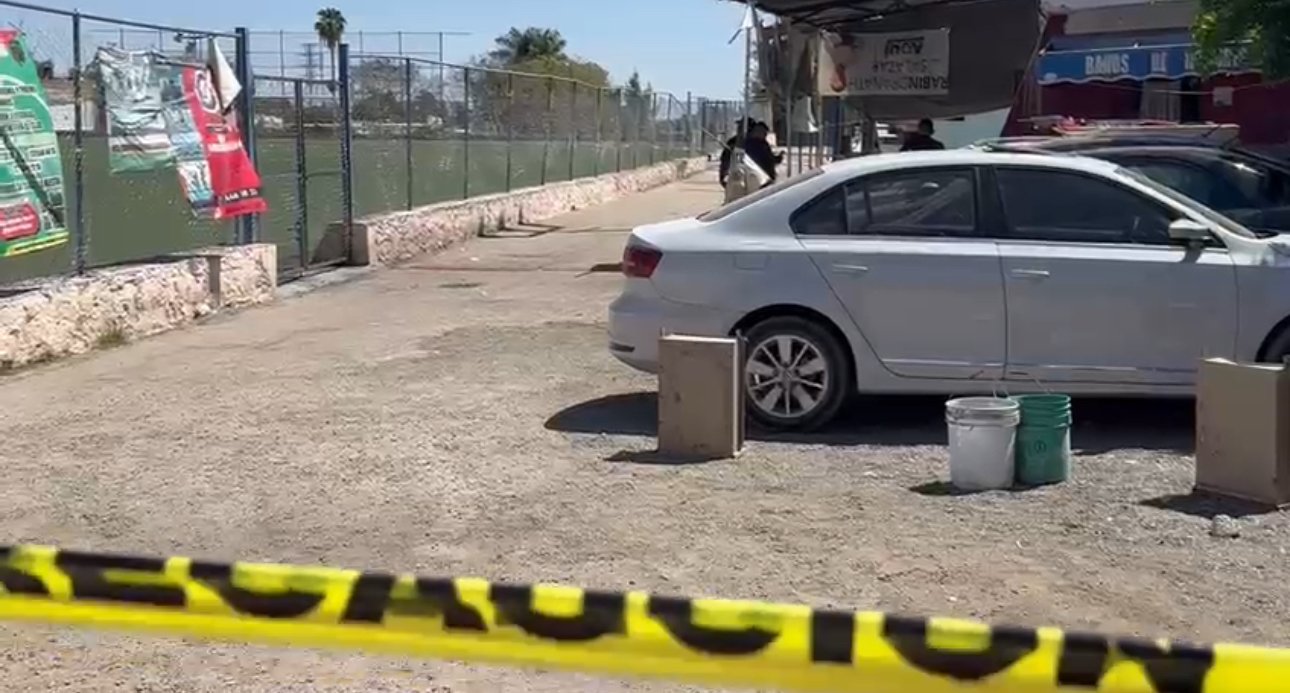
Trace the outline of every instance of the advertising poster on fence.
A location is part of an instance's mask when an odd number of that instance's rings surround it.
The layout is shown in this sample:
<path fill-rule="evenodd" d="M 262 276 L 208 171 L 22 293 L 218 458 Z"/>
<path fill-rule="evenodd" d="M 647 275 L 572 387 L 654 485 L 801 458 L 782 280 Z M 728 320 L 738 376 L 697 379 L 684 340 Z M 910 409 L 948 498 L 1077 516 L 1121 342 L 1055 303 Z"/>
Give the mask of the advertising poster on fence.
<path fill-rule="evenodd" d="M 914 96 L 945 95 L 949 93 L 949 28 L 891 33 L 851 34 L 839 37 L 822 37 L 819 54 L 819 93 L 823 96 Z"/>
<path fill-rule="evenodd" d="M 153 71 L 159 83 L 163 106 L 163 114 L 170 140 L 174 162 L 182 189 L 194 215 L 200 218 L 214 218 L 217 207 L 215 194 L 212 188 L 210 170 L 202 138 L 193 114 L 186 85 L 195 83 L 195 78 L 189 74 L 200 69 L 186 65 L 159 62 Z"/>
<path fill-rule="evenodd" d="M 27 51 L 23 37 L 17 30 L 0 29 L 0 139 L 4 140 L 0 152 L 0 257 L 13 256 L 59 245 L 67 241 L 64 187 L 58 143 L 49 106 L 33 60 Z"/>
<path fill-rule="evenodd" d="M 102 83 L 106 108 L 109 151 L 109 166 L 112 173 L 150 171 L 166 168 L 175 163 L 171 140 L 164 114 L 160 82 L 154 69 L 157 63 L 156 57 L 149 52 L 123 51 L 103 46 L 96 54 L 96 63 Z"/>
<path fill-rule="evenodd" d="M 209 186 L 216 198 L 212 218 L 219 219 L 267 211 L 267 204 L 261 193 L 261 180 L 243 145 L 241 134 L 234 118 L 225 116 L 208 68 L 183 70 L 184 92 L 205 153 L 209 176 Z"/>

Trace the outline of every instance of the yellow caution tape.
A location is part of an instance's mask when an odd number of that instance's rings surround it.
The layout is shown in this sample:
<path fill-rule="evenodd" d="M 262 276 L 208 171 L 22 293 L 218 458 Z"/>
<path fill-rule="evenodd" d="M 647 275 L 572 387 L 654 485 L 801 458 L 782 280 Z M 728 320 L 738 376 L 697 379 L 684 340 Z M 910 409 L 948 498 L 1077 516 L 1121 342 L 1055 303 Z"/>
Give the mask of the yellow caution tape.
<path fill-rule="evenodd" d="M 591 591 L 554 585 L 508 586 L 477 579 L 423 578 L 327 568 L 104 555 L 27 545 L 0 548 L 0 619 L 131 629 L 235 641 L 334 648 L 601 673 L 669 678 L 694 683 L 804 691 L 853 691 L 867 693 L 1034 693 L 1058 691 L 1129 693 L 1282 693 L 1290 689 L 1290 651 L 1237 645 L 1202 646 L 1064 632 L 1055 628 L 992 627 L 963 620 L 905 618 L 878 613 L 817 610 L 802 606 Z"/>

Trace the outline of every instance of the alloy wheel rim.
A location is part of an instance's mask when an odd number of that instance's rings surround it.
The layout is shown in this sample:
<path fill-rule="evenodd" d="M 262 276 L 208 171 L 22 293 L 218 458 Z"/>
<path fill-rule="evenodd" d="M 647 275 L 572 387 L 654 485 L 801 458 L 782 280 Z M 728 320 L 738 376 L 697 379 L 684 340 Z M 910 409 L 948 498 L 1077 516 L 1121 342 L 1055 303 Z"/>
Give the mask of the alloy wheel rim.
<path fill-rule="evenodd" d="M 782 419 L 798 418 L 809 414 L 822 404 L 827 393 L 829 370 L 827 361 L 818 347 L 808 340 L 796 335 L 783 334 L 770 336 L 756 345 L 747 360 L 746 375 L 746 388 L 753 405 L 767 415 Z"/>

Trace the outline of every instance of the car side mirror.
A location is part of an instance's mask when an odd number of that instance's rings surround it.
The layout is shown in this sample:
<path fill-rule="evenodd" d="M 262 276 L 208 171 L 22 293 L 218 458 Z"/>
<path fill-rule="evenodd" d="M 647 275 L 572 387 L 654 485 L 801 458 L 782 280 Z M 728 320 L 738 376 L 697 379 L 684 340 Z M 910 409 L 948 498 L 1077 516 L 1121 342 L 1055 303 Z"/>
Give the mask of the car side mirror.
<path fill-rule="evenodd" d="M 1181 218 L 1170 223 L 1168 230 L 1170 240 L 1184 242 L 1190 245 L 1203 244 L 1211 238 L 1210 230 L 1205 225 L 1187 218 Z"/>

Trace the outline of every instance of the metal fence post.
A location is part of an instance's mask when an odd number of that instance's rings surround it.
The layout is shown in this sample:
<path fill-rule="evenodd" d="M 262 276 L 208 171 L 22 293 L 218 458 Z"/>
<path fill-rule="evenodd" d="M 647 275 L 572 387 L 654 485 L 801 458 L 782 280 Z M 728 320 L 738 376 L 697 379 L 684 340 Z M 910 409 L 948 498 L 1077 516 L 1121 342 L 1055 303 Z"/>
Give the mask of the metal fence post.
<path fill-rule="evenodd" d="M 405 61 L 403 81 L 403 93 L 405 104 L 405 146 L 406 188 L 406 207 L 409 211 L 414 208 L 414 166 L 413 143 L 413 105 L 412 98 L 413 64 L 409 57 Z"/>
<path fill-rule="evenodd" d="M 353 136 L 351 107 L 349 46 L 346 42 L 338 45 L 338 86 L 341 116 L 341 150 L 343 219 L 347 230 L 347 237 L 352 235 L 354 218 L 353 170 L 352 162 Z"/>
<path fill-rule="evenodd" d="M 84 194 L 84 133 L 82 92 L 83 86 L 83 63 L 81 41 L 81 15 L 75 11 L 72 15 L 73 85 L 74 122 L 73 145 L 74 160 L 73 201 L 75 208 L 71 232 L 75 240 L 75 252 L 74 261 L 76 274 L 84 274 L 88 261 L 88 234 L 85 225 Z M 66 210 L 66 194 L 64 190 L 64 210 Z"/>
<path fill-rule="evenodd" d="M 693 128 L 694 124 L 693 119 L 693 101 L 692 92 L 687 91 L 686 107 L 685 112 L 685 126 L 684 130 L 687 144 L 686 147 L 687 156 L 691 158 L 694 156 L 694 135 Z"/>
<path fill-rule="evenodd" d="M 576 169 L 577 141 L 578 137 L 577 132 L 578 128 L 577 117 L 577 100 L 578 84 L 571 81 L 570 118 L 569 168 L 569 174 L 568 179 L 573 180 L 576 176 Z"/>
<path fill-rule="evenodd" d="M 309 265 L 307 236 L 308 230 L 308 206 L 307 169 L 305 130 L 304 85 L 301 80 L 293 80 L 294 111 L 296 127 L 295 150 L 297 181 L 297 203 L 295 225 L 295 239 L 302 269 Z"/>
<path fill-rule="evenodd" d="M 506 102 L 502 111 L 506 116 L 506 135 L 507 139 L 506 154 L 506 191 L 511 192 L 513 185 L 513 161 L 514 139 L 514 115 L 513 111 L 514 97 L 514 73 L 507 73 Z"/>
<path fill-rule="evenodd" d="M 595 125 L 595 157 L 593 175 L 600 176 L 601 162 L 602 116 L 603 88 L 596 88 Z"/>
<path fill-rule="evenodd" d="M 251 63 L 249 44 L 249 30 L 244 27 L 235 28 L 236 42 L 235 52 L 237 77 L 243 88 L 240 112 L 240 123 L 243 145 L 252 163 L 259 169 L 258 155 L 255 142 L 254 91 L 255 81 Z M 258 223 L 258 215 L 243 215 L 241 219 L 242 244 L 257 242 L 259 233 Z"/>
<path fill-rule="evenodd" d="M 550 78 L 546 78 L 546 106 L 543 117 L 544 129 L 544 135 L 540 184 L 544 186 L 547 182 L 547 171 L 549 159 L 550 133 L 553 102 L 553 80 Z"/>
<path fill-rule="evenodd" d="M 618 140 L 616 148 L 616 172 L 622 172 L 622 151 L 626 141 L 625 108 L 623 94 L 623 90 L 620 88 L 617 93 L 618 127 Z"/>
<path fill-rule="evenodd" d="M 708 109 L 708 105 L 707 99 L 701 97 L 699 101 L 699 142 L 700 150 L 707 153 L 707 123 L 706 118 Z"/>
<path fill-rule="evenodd" d="M 464 139 L 463 146 L 464 157 L 463 162 L 463 199 L 470 198 L 470 141 L 471 101 L 470 72 L 469 68 L 463 68 L 463 84 L 464 94 L 463 115 L 464 119 L 463 132 Z"/>
<path fill-rule="evenodd" d="M 667 146 L 665 160 L 670 160 L 674 157 L 675 151 L 675 127 L 672 116 L 673 97 L 669 92 L 666 96 L 667 102 L 666 120 L 667 124 Z"/>

